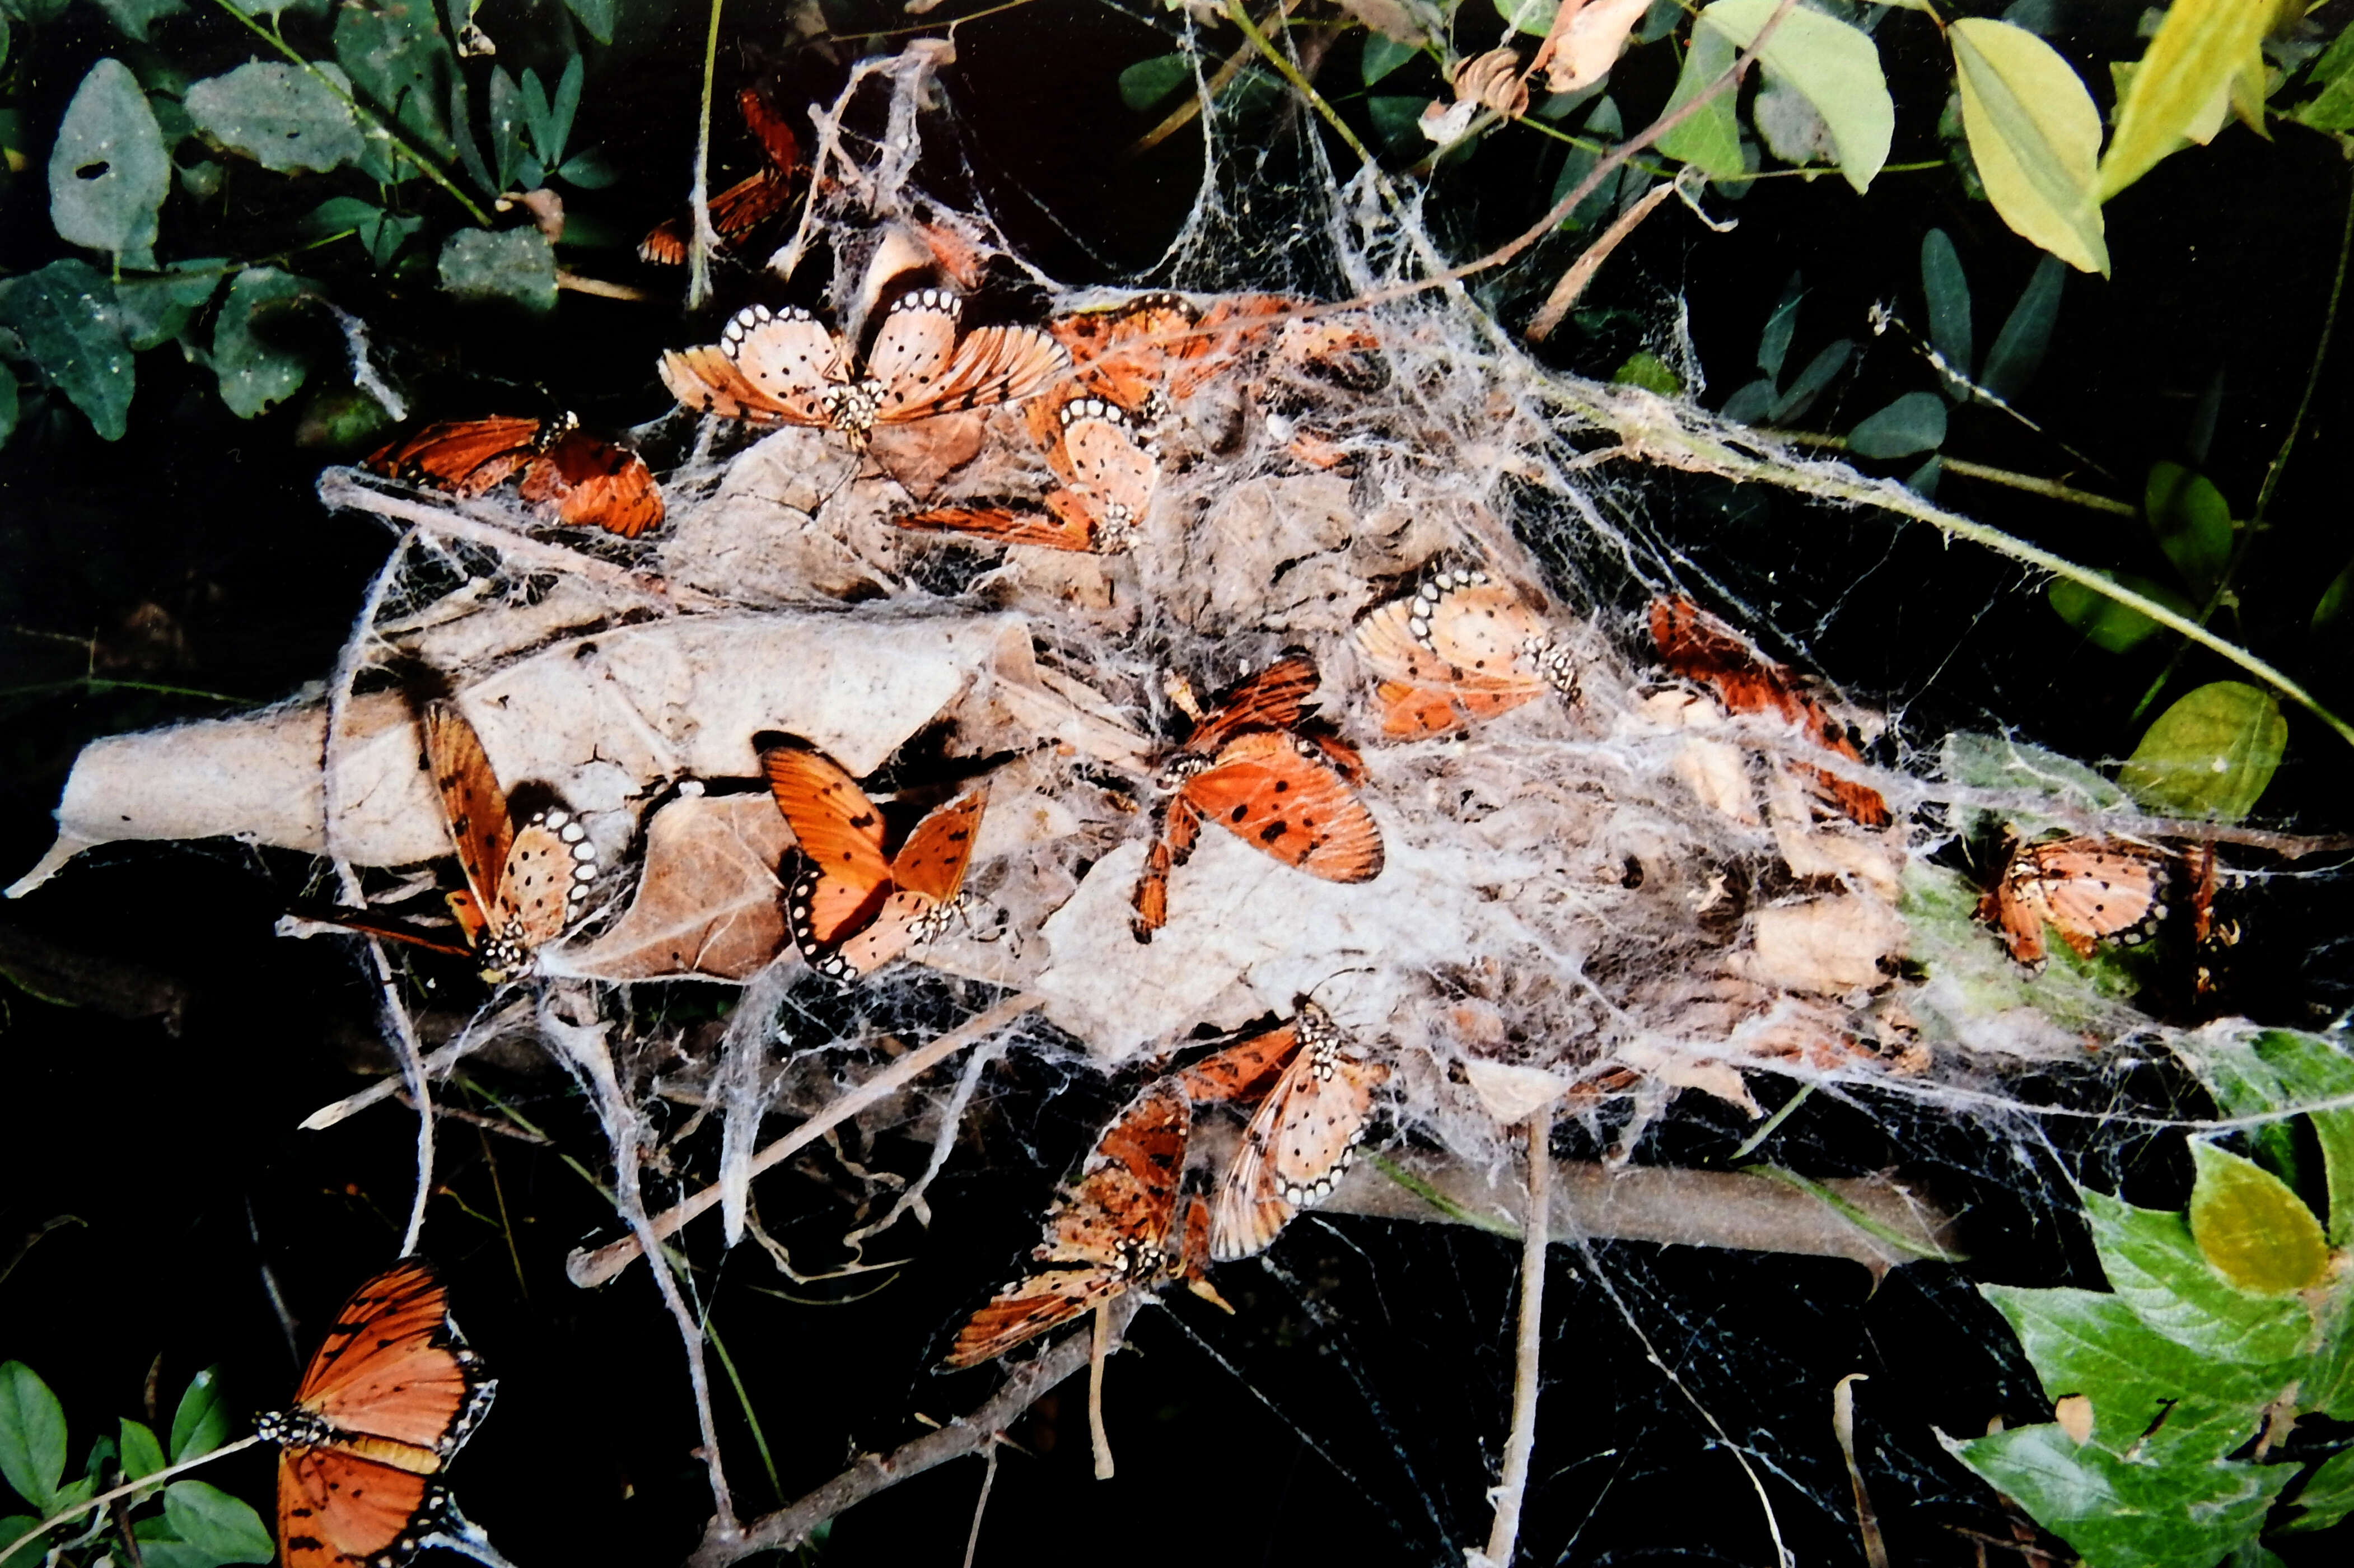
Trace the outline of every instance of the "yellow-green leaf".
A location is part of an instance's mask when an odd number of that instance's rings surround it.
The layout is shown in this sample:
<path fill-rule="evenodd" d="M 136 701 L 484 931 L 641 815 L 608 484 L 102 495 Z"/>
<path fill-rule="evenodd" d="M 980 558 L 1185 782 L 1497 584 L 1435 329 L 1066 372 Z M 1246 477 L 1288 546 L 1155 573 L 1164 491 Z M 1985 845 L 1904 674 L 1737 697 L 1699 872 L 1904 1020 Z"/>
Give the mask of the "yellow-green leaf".
<path fill-rule="evenodd" d="M 1858 192 L 1865 191 L 1886 162 L 1893 137 L 1894 111 L 1878 52 L 1869 34 L 1816 11 L 1795 7 L 1786 11 L 1758 56 L 1776 79 L 1804 98 L 1825 122 L 1836 149 L 1841 174 Z M 1750 48 L 1780 7 L 1780 0 L 1717 0 L 1702 11 L 1694 31 L 1714 30 L 1743 48 Z"/>
<path fill-rule="evenodd" d="M 2306 1204 L 2285 1184 L 2253 1162 L 2196 1140 L 2190 1145 L 2197 1173 L 2188 1213 L 2193 1238 L 2208 1263 L 2231 1284 L 2243 1290 L 2265 1294 L 2287 1294 L 2317 1284 L 2327 1267 L 2327 1249 L 2319 1224 Z"/>
<path fill-rule="evenodd" d="M 2015 232 L 2080 270 L 2108 275 L 2104 221 L 2093 193 L 2100 143 L 2100 117 L 2082 82 L 2062 57 L 2040 38 L 2019 27 L 1985 18 L 1963 18 L 1947 28 L 1962 102 L 1965 132 L 1973 161 L 1996 211 Z"/>
<path fill-rule="evenodd" d="M 2136 72 L 2118 114 L 2117 132 L 2098 170 L 2096 195 L 2104 202 L 2126 187 L 2179 146 L 2221 93 L 2226 92 L 2258 48 L 2273 18 L 2274 7 L 2244 0 L 2174 0 Z"/>
<path fill-rule="evenodd" d="M 2147 808 L 2168 814 L 2232 821 L 2246 816 L 2268 785 L 2285 752 L 2288 726 L 2271 694 L 2240 682 L 2219 682 L 2199 687 L 2174 704 L 2152 725 L 2119 772 L 2119 783 Z"/>

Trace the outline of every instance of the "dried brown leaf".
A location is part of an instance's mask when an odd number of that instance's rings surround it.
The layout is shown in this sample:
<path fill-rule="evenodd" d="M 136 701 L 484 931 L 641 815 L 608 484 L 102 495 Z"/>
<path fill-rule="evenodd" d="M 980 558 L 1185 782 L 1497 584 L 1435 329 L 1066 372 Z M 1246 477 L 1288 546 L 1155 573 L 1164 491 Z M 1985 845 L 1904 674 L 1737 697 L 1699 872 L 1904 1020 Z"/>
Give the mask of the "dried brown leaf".
<path fill-rule="evenodd" d="M 675 799 L 647 824 L 644 869 L 631 906 L 610 929 L 585 947 L 543 954 L 543 964 L 551 971 L 615 981 L 675 979 L 744 980 L 766 966 L 788 941 L 777 868 L 793 841 L 790 829 L 769 796 L 762 794 Z"/>

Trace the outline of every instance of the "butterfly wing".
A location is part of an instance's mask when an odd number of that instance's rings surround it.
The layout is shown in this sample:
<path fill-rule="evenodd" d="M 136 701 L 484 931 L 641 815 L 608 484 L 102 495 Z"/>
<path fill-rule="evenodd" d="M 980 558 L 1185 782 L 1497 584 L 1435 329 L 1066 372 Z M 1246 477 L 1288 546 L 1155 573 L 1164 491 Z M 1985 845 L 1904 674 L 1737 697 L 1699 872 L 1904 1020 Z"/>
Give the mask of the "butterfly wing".
<path fill-rule="evenodd" d="M 2015 899 L 2052 924 L 2080 956 L 2089 957 L 2098 940 L 2115 938 L 2134 942 L 2164 916 L 2165 863 L 2160 851 L 2114 840 L 2080 836 L 2024 846 L 2017 853 L 2005 881 L 2015 888 Z"/>
<path fill-rule="evenodd" d="M 1237 360 L 1267 347 L 1285 313 L 1299 306 L 1299 301 L 1282 295 L 1245 294 L 1224 296 L 1210 306 L 1189 338 L 1190 350 L 1183 355 L 1184 364 L 1171 373 L 1168 390 L 1172 397 L 1183 400 L 1234 366 Z"/>
<path fill-rule="evenodd" d="M 930 812 L 914 830 L 891 863 L 891 879 L 897 889 L 919 895 L 939 906 L 958 897 L 989 795 L 986 784 Z"/>
<path fill-rule="evenodd" d="M 493 929 L 529 951 L 560 938 L 571 916 L 585 904 L 595 872 L 595 853 L 581 824 L 567 811 L 552 810 L 537 816 L 515 833 L 501 876 L 492 920 Z"/>
<path fill-rule="evenodd" d="M 436 1467 L 456 1451 L 486 1412 L 496 1388 L 449 1316 L 446 1289 L 431 1264 L 410 1258 L 364 1284 L 345 1305 L 306 1370 L 296 1397 L 297 1407 L 322 1419 L 339 1435 L 375 1439 L 420 1452 Z"/>
<path fill-rule="evenodd" d="M 661 493 L 642 458 L 618 444 L 575 430 L 557 440 L 526 466 L 519 492 L 527 502 L 557 503 L 559 522 L 572 526 L 597 526 L 625 538 L 633 538 L 662 521 L 665 512 Z"/>
<path fill-rule="evenodd" d="M 391 916 L 379 914 L 370 908 L 357 908 L 296 902 L 287 913 L 299 919 L 332 925 L 360 934 L 397 941 L 432 951 L 470 957 L 475 948 L 461 928 L 456 940 L 438 930 L 416 927 Z"/>
<path fill-rule="evenodd" d="M 943 410 L 936 399 L 944 387 L 958 346 L 961 302 L 948 291 L 928 288 L 912 291 L 892 301 L 868 355 L 866 375 L 881 387 L 875 416 L 876 422 L 904 421 Z"/>
<path fill-rule="evenodd" d="M 364 460 L 363 466 L 376 473 L 463 496 L 479 495 L 513 474 L 535 457 L 543 437 L 543 421 L 519 418 L 495 418 L 477 420 L 436 422 L 382 448 Z"/>
<path fill-rule="evenodd" d="M 757 304 L 737 313 L 723 329 L 719 344 L 665 353 L 660 366 L 664 384 L 684 406 L 752 422 L 823 427 L 832 423 L 824 393 L 846 379 L 842 342 L 832 330 L 799 307 L 774 312 Z"/>
<path fill-rule="evenodd" d="M 442 1494 L 430 1478 L 334 1446 L 290 1446 L 281 1454 L 278 1470 L 278 1533 L 282 1568 L 399 1568 L 415 1557 L 439 1520 Z"/>
<path fill-rule="evenodd" d="M 451 703 L 438 701 L 427 705 L 423 718 L 427 757 L 463 874 L 478 906 L 490 907 L 496 895 L 513 841 L 508 802 L 475 729 Z"/>
<path fill-rule="evenodd" d="M 761 754 L 772 794 L 793 832 L 808 867 L 789 894 L 788 913 L 796 941 L 820 968 L 824 953 L 875 922 L 893 889 L 890 864 L 883 851 L 885 825 L 882 814 L 844 771 L 821 754 L 799 747 L 774 747 Z"/>
<path fill-rule="evenodd" d="M 877 420 L 902 421 L 1029 398 L 1044 390 L 1067 371 L 1067 361 L 1061 348 L 1044 334 L 1031 327 L 992 325 L 976 329 L 959 339 L 951 356 L 933 384 L 919 386 L 885 382 Z"/>
<path fill-rule="evenodd" d="M 1288 1065 L 1300 1044 L 1300 1033 L 1296 1022 L 1288 1022 L 1240 1041 L 1197 1062 L 1177 1074 L 1173 1082 L 1193 1105 L 1246 1098 L 1267 1085 L 1268 1079 Z"/>
<path fill-rule="evenodd" d="M 1118 407 L 1097 397 L 1079 397 L 1059 409 L 1060 440 L 1049 449 L 1049 462 L 1074 490 L 1087 512 L 1109 534 L 1120 534 L 1140 525 L 1158 486 L 1158 462 L 1138 440 L 1132 424 Z"/>
<path fill-rule="evenodd" d="M 1137 941 L 1149 943 L 1151 933 L 1166 925 L 1168 885 L 1173 868 L 1189 859 L 1200 832 L 1201 818 L 1193 807 L 1181 796 L 1168 801 L 1161 831 L 1150 844 L 1131 900 L 1135 911 L 1130 927 Z"/>
<path fill-rule="evenodd" d="M 1042 513 L 999 505 L 943 507 L 897 517 L 893 522 L 904 528 L 959 533 L 995 543 L 1028 545 L 1071 552 L 1086 552 L 1094 548 L 1094 521 L 1079 511 L 1051 510 Z"/>
<path fill-rule="evenodd" d="M 1372 1114 L 1373 1091 L 1389 1076 L 1386 1065 L 1354 1060 L 1339 1053 L 1337 1034 L 1327 1022 L 1313 1027 L 1302 1022 L 1309 1046 L 1297 1054 L 1254 1115 L 1213 1199 L 1210 1240 L 1211 1257 L 1226 1262 L 1263 1251 L 1300 1208 L 1327 1198 L 1352 1159 Z"/>
<path fill-rule="evenodd" d="M 1349 781 L 1346 760 L 1305 737 L 1282 733 L 1246 735 L 1221 749 L 1213 766 L 1185 780 L 1180 797 L 1201 814 L 1270 856 L 1331 882 L 1352 884 L 1373 880 L 1383 869 L 1384 852 L 1378 826 Z"/>
<path fill-rule="evenodd" d="M 1106 1267 L 1088 1267 L 1039 1270 L 1015 1281 L 978 1311 L 960 1330 L 945 1363 L 953 1368 L 969 1368 L 1001 1356 L 1042 1333 L 1087 1313 L 1098 1301 L 1111 1298 L 1127 1287 L 1124 1278 Z"/>
<path fill-rule="evenodd" d="M 1199 341 L 1190 335 L 1201 318 L 1197 310 L 1178 294 L 1152 292 L 1107 309 L 1078 312 L 1052 321 L 1046 330 L 1068 353 L 1081 387 L 1122 408 L 1142 408 L 1160 393 L 1173 365 L 1198 349 Z"/>
<path fill-rule="evenodd" d="M 738 90 L 738 107 L 746 124 L 759 143 L 773 172 L 781 181 L 799 172 L 801 157 L 798 138 L 789 120 L 757 88 L 746 87 Z"/>
<path fill-rule="evenodd" d="M 1223 695 L 1215 708 L 1197 723 L 1183 749 L 1203 755 L 1215 753 L 1227 738 L 1255 730 L 1288 729 L 1302 721 L 1321 677 L 1312 656 L 1303 650 L 1292 648 L 1264 669 L 1236 683 Z"/>

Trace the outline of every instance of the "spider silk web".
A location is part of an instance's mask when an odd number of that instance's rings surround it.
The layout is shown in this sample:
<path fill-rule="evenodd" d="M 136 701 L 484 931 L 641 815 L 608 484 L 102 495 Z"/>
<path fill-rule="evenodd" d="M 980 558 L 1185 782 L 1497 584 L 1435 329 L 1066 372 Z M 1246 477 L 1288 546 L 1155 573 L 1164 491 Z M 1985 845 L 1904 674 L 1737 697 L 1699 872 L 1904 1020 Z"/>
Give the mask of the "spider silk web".
<path fill-rule="evenodd" d="M 970 319 L 1034 321 L 1156 290 L 1382 302 L 1300 318 L 1364 329 L 1375 346 L 1288 361 L 1278 346 L 1154 424 L 1164 493 L 1131 558 L 1040 559 L 887 528 L 906 493 L 811 430 L 765 435 L 674 416 L 641 432 L 668 473 L 673 524 L 648 547 L 714 614 L 822 614 L 890 628 L 1018 613 L 1036 664 L 1150 738 L 1179 733 L 1161 677 L 1175 669 L 1207 694 L 1292 642 L 1319 653 L 1325 713 L 1366 747 L 1392 869 L 1344 895 L 1210 834 L 1172 899 L 1276 900 L 1291 943 L 1225 948 L 1195 930 L 1129 953 L 1125 905 L 1152 798 L 1100 759 L 1017 748 L 1013 720 L 963 714 L 925 729 L 869 785 L 911 791 L 991 760 L 1019 773 L 992 798 L 1048 803 L 1054 829 L 976 861 L 971 885 L 996 916 L 846 993 L 784 961 L 712 1016 L 700 987 L 588 988 L 648 1145 L 647 1211 L 732 1178 L 750 1224 L 725 1254 L 711 1219 L 684 1234 L 698 1308 L 747 1286 L 858 1314 L 866 1283 L 925 1274 L 929 1329 L 896 1351 L 906 1406 L 938 1417 L 982 1398 L 996 1372 L 933 1381 L 948 1336 L 1017 1265 L 1055 1187 L 1130 1092 L 1193 1043 L 1284 1016 L 1310 991 L 1393 1074 L 1370 1150 L 1462 1174 L 1475 1219 L 1515 1211 L 1520 1156 L 1474 1079 L 1480 1063 L 1553 1073 L 1569 1092 L 1551 1147 L 1564 1169 L 1779 1171 L 1869 1182 L 1965 1223 L 1963 1245 L 2018 1282 L 2092 1278 L 2072 1184 L 2117 1191 L 2206 1100 L 2107 970 L 2060 962 L 2031 982 L 1968 916 L 1993 816 L 2129 828 L 2130 815 L 2076 785 L 2038 795 L 1996 765 L 2042 766 L 1947 693 L 1953 642 L 1843 662 L 1885 620 L 1866 606 L 1918 563 L 1901 523 L 1831 501 L 1824 466 L 1757 446 L 1807 525 L 1803 553 L 1720 480 L 1610 453 L 1715 427 L 1692 406 L 1562 375 L 1535 362 L 1490 313 L 1527 283 L 1410 289 L 1461 249 L 1377 173 L 1341 169 L 1297 103 L 1235 120 L 1195 51 L 1204 150 L 1197 194 L 1176 237 L 1151 263 L 1083 289 L 1045 275 L 1004 236 L 1049 223 L 1086 245 L 1082 214 L 1046 211 L 970 131 L 946 50 L 930 44 L 862 64 L 815 127 L 816 195 L 760 289 L 827 313 L 854 341 L 907 255 L 938 271 L 951 242 L 986 265 Z M 1829 1420 L 1834 1384 L 1860 1372 L 1857 1465 L 1900 1551 L 1948 1561 L 2008 1525 L 1935 1436 L 2049 1417 L 2034 1380 L 1963 1268 L 1617 1238 L 1602 1226 L 1553 1247 L 1522 1562 L 1585 1562 L 1640 1553 L 1744 1563 L 1857 1558 L 1854 1492 Z M 1307 1213 L 1265 1255 L 1213 1271 L 1234 1317 L 1175 1292 L 1130 1331 L 1145 1360 L 1219 1386 L 1286 1466 L 1339 1478 L 1365 1551 L 1396 1563 L 1456 1563 L 1484 1542 L 1511 1402 L 1518 1244 L 1472 1224 Z M 1524 590 L 1580 670 L 1576 701 L 1543 699 L 1455 740 L 1381 743 L 1348 639 L 1356 617 L 1442 566 L 1480 568 Z M 1825 696 L 1872 744 L 1845 771 L 1887 797 L 1896 825 L 1873 834 L 1793 802 L 1786 763 L 1835 760 L 1760 724 L 1690 718 L 1699 693 L 1661 674 L 1643 626 L 1654 599 L 1689 594 L 1775 660 L 1885 694 L 1877 712 Z M 528 616 L 604 589 L 459 543 L 413 552 L 374 624 L 392 642 L 468 615 Z M 905 1054 L 1026 988 L 1050 1001 L 754 1180 L 748 1154 Z M 557 779 L 624 863 L 653 788 L 591 789 Z M 1680 298 L 1662 285 L 1641 340 L 1698 395 L 1703 384 Z M 1791 909 L 1828 911 L 1818 950 L 1765 959 L 1759 934 Z M 440 662 L 456 683 L 501 667 L 527 640 L 487 638 L 473 662 L 444 634 Z M 1038 461 L 1004 420 L 978 461 L 1035 479 Z M 2018 579 L 1973 562 L 1956 593 L 1990 609 Z M 982 1556 L 1044 1521 L 992 1516 Z M 1147 1418 L 1119 1402 L 1116 1361 L 1109 1414 L 1116 1442 Z"/>

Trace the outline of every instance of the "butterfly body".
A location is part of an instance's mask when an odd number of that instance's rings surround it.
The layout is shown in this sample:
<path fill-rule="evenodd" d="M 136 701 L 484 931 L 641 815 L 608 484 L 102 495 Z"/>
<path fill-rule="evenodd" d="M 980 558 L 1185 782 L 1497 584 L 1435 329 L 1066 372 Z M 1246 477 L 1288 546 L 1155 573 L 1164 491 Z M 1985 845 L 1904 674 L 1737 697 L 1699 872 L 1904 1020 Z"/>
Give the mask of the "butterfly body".
<path fill-rule="evenodd" d="M 788 927 L 811 969 L 846 985 L 942 935 L 966 910 L 962 884 L 987 799 L 987 786 L 969 791 L 928 814 L 910 831 L 896 854 L 885 855 L 886 832 L 883 814 L 842 768 L 820 754 L 799 746 L 776 746 L 761 753 L 771 792 L 800 845 L 802 863 L 787 895 Z"/>
<path fill-rule="evenodd" d="M 659 367 L 662 378 L 682 405 L 752 423 L 793 425 L 834 429 L 862 450 L 877 424 L 904 422 L 1029 397 L 1060 376 L 1067 361 L 1059 346 L 1032 328 L 992 326 L 960 332 L 961 300 L 943 289 L 918 289 L 900 296 L 889 305 L 863 369 L 854 371 L 851 353 L 837 334 L 802 309 L 748 306 L 726 323 L 719 344 L 665 352 Z"/>
<path fill-rule="evenodd" d="M 435 1479 L 487 1412 L 497 1388 L 449 1316 L 446 1291 L 431 1265 L 411 1258 L 367 1282 L 346 1304 L 305 1372 L 292 1408 L 258 1417 L 258 1435 L 281 1446 L 278 1484 L 279 1540 L 285 1568 L 400 1568 L 431 1542 L 471 1531 Z"/>
<path fill-rule="evenodd" d="M 2045 927 L 2050 925 L 2079 957 L 2089 959 L 2102 940 L 2138 945 L 2166 916 L 2167 860 L 2165 851 L 2125 841 L 2087 834 L 2015 845 L 1997 882 L 1980 902 L 1980 916 L 1995 925 L 2011 956 L 2022 965 L 2040 969 L 2046 959 Z"/>
<path fill-rule="evenodd" d="M 1357 792 L 1365 776 L 1361 755 L 1336 736 L 1302 727 L 1320 677 L 1312 657 L 1296 649 L 1230 690 L 1216 709 L 1200 717 L 1183 746 L 1162 764 L 1159 782 L 1172 793 L 1133 896 L 1133 933 L 1142 942 L 1166 922 L 1168 885 L 1172 871 L 1190 859 L 1204 821 L 1214 821 L 1260 852 L 1325 880 L 1352 885 L 1378 877 L 1385 859 L 1380 830 Z"/>
<path fill-rule="evenodd" d="M 1567 650 L 1557 646 L 1543 623 L 1511 589 L 1474 571 L 1439 571 L 1410 595 L 1378 607 L 1360 621 L 1355 635 L 1358 651 L 1375 677 L 1384 734 L 1412 738 L 1451 734 L 1532 701 L 1551 689 L 1575 701 L 1579 685 Z"/>

